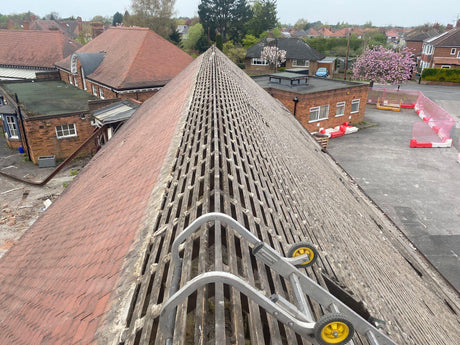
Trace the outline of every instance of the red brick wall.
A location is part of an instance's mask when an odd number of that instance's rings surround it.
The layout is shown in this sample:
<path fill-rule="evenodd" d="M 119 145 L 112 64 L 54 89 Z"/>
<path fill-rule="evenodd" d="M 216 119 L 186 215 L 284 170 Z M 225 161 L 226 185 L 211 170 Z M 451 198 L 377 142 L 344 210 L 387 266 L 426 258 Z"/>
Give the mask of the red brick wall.
<path fill-rule="evenodd" d="M 36 165 L 38 161 L 38 157 L 54 155 L 58 159 L 65 159 L 77 149 L 93 132 L 94 128 L 91 124 L 89 115 L 86 115 L 86 119 L 82 120 L 79 113 L 75 115 L 48 119 L 27 120 L 23 122 L 27 132 L 27 136 L 32 160 Z M 77 135 L 76 137 L 58 139 L 56 133 L 55 127 L 60 124 L 75 124 Z M 81 153 L 81 155 L 89 154 L 94 148 L 93 144 L 89 143 L 85 149 Z"/>
<path fill-rule="evenodd" d="M 415 42 L 417 41 L 407 41 L 407 48 L 409 48 L 412 52 L 414 55 L 422 52 L 422 43 L 421 41 Z"/>
<path fill-rule="evenodd" d="M 364 116 L 368 93 L 368 85 L 360 86 L 328 91 L 307 94 L 305 95 L 271 88 L 266 90 L 275 98 L 282 102 L 293 114 L 294 112 L 294 97 L 298 97 L 299 101 L 296 110 L 296 117 L 303 126 L 310 132 L 316 132 L 321 128 L 331 128 L 340 125 L 345 122 L 358 123 L 364 121 Z M 329 112 L 328 119 L 313 122 L 309 123 L 310 107 L 329 105 Z M 345 114 L 336 118 L 336 103 L 346 101 L 345 108 Z M 360 99 L 359 112 L 351 114 L 351 102 L 355 99 Z"/>

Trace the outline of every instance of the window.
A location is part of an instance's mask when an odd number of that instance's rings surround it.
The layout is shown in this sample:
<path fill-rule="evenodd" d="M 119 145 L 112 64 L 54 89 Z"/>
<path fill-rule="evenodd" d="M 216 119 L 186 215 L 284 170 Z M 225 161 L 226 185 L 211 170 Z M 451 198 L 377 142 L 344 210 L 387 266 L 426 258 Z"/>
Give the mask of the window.
<path fill-rule="evenodd" d="M 77 88 L 78 86 L 78 81 L 76 77 L 74 77 L 74 84 Z"/>
<path fill-rule="evenodd" d="M 360 99 L 354 99 L 356 100 L 352 100 L 351 105 L 351 113 L 355 113 L 359 112 Z"/>
<path fill-rule="evenodd" d="M 460 58 L 460 49 L 457 53 L 457 58 Z"/>
<path fill-rule="evenodd" d="M 450 53 L 451 55 L 455 55 L 456 53 L 456 48 L 451 48 L 451 52 Z"/>
<path fill-rule="evenodd" d="M 11 139 L 18 139 L 19 137 L 18 125 L 17 124 L 16 118 L 15 116 L 11 116 L 5 115 L 6 122 L 8 127 L 7 130 Z"/>
<path fill-rule="evenodd" d="M 292 66 L 295 67 L 309 67 L 309 60 L 303 60 L 295 59 L 293 60 L 292 61 Z"/>
<path fill-rule="evenodd" d="M 101 88 L 99 88 L 99 95 L 100 99 L 104 99 L 104 90 Z"/>
<path fill-rule="evenodd" d="M 325 106 L 314 107 L 310 108 L 310 113 L 309 122 L 319 121 L 320 120 L 327 119 L 328 117 L 329 109 L 329 105 L 323 105 Z"/>
<path fill-rule="evenodd" d="M 62 138 L 73 137 L 77 136 L 75 124 L 62 124 L 64 125 L 59 125 L 55 127 L 56 131 L 57 138 Z"/>
<path fill-rule="evenodd" d="M 253 58 L 252 61 L 252 65 L 267 65 L 269 64 L 267 60 L 262 59 L 258 58 Z"/>
<path fill-rule="evenodd" d="M 73 84 L 73 78 L 70 74 L 69 76 L 69 82 L 72 86 Z"/>
<path fill-rule="evenodd" d="M 93 84 L 92 86 L 92 94 L 97 97 L 98 93 L 97 95 L 97 90 L 95 86 Z"/>
<path fill-rule="evenodd" d="M 441 69 L 449 69 L 452 67 L 449 65 L 441 65 Z"/>
<path fill-rule="evenodd" d="M 343 116 L 345 113 L 345 102 L 338 102 L 336 105 L 336 115 L 335 115 L 336 117 Z"/>

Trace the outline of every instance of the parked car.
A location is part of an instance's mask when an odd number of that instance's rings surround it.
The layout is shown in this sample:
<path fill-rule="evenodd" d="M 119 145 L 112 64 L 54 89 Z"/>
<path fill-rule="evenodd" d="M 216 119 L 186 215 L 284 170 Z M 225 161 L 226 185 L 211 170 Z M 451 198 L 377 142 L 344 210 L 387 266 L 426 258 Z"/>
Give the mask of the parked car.
<path fill-rule="evenodd" d="M 326 78 L 328 75 L 329 74 L 327 68 L 323 67 L 319 68 L 316 72 L 316 76 L 318 77 L 322 77 Z"/>

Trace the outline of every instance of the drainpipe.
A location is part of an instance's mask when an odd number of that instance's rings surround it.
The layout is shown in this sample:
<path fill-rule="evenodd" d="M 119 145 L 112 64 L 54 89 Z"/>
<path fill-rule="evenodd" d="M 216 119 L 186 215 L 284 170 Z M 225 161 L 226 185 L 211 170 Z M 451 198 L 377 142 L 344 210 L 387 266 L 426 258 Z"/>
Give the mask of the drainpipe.
<path fill-rule="evenodd" d="M 20 124 L 23 130 L 23 134 L 28 157 L 31 162 L 32 160 L 30 152 L 30 149 L 25 128 L 21 110 L 18 98 L 17 93 L 15 93 L 15 98 L 17 106 L 18 111 L 18 115 L 20 122 Z"/>
<path fill-rule="evenodd" d="M 297 102 L 298 104 L 299 100 L 297 96 L 293 99 L 294 105 L 294 110 L 293 115 L 296 116 Z"/>

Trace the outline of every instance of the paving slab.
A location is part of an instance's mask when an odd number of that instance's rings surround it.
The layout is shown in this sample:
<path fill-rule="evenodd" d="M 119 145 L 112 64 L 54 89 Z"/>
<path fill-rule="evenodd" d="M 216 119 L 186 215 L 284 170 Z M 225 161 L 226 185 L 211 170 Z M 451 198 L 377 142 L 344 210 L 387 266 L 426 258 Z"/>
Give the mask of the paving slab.
<path fill-rule="evenodd" d="M 364 121 L 373 123 L 377 125 L 364 129 L 355 134 L 329 140 L 328 151 L 336 160 L 356 181 L 364 190 L 403 231 L 415 245 L 450 282 L 460 292 L 460 165 L 457 161 L 458 150 L 457 146 L 450 148 L 409 148 L 414 122 L 421 121 L 413 110 L 405 110 L 397 112 L 379 110 L 368 104 Z M 446 99 L 446 104 L 453 105 Z"/>

